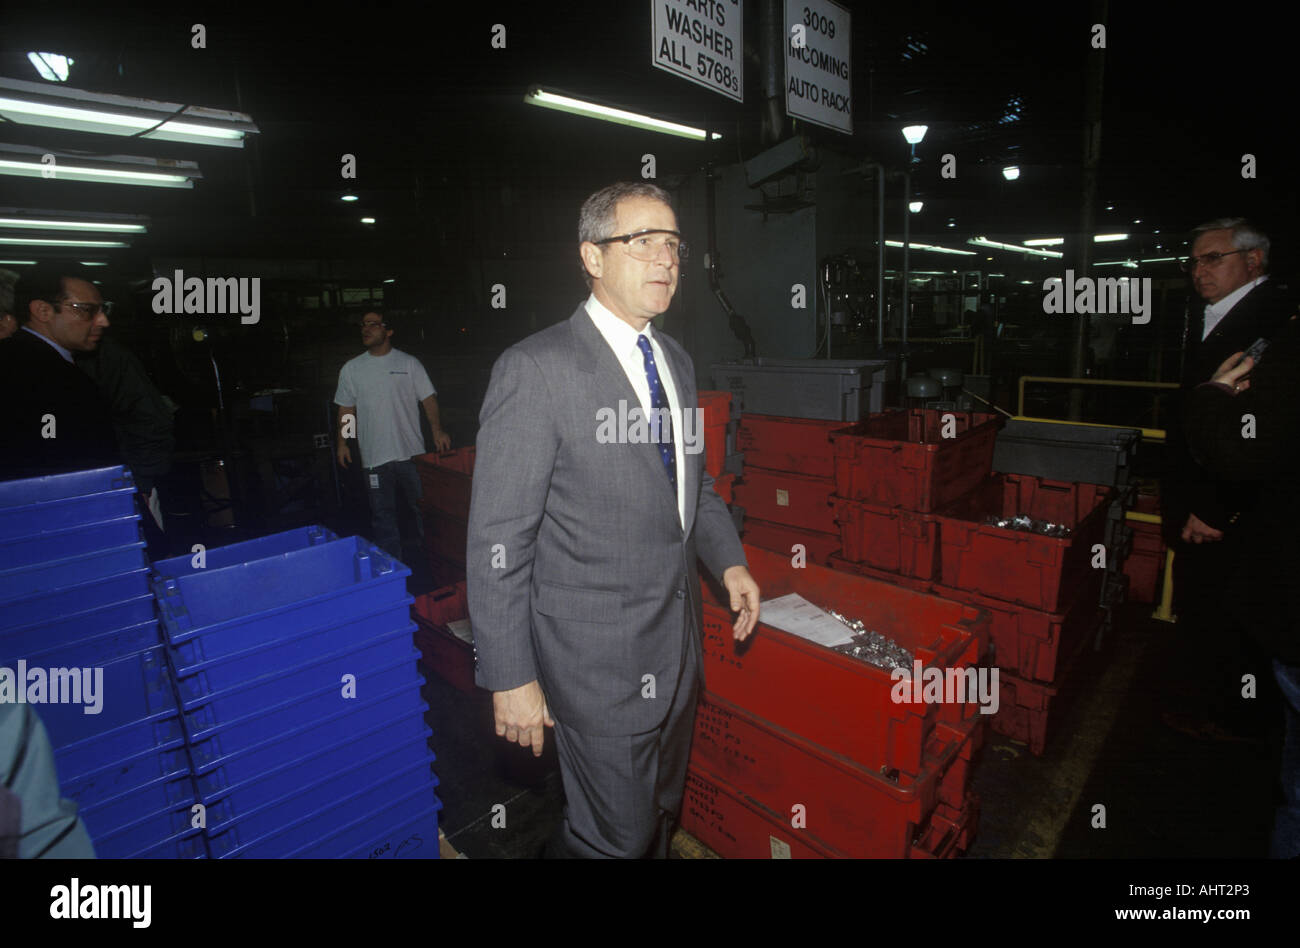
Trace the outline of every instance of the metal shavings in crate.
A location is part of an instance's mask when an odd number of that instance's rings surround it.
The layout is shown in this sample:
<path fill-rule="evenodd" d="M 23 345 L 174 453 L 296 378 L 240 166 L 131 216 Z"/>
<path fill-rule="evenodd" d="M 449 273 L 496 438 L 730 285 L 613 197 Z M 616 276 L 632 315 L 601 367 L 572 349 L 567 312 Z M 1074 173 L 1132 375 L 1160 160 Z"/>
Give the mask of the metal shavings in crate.
<path fill-rule="evenodd" d="M 828 613 L 853 631 L 852 642 L 834 647 L 833 650 L 883 669 L 905 668 L 910 670 L 913 666 L 913 654 L 886 636 L 876 631 L 867 629 L 861 620 L 850 620 L 833 609 L 826 609 Z"/>
<path fill-rule="evenodd" d="M 989 516 L 981 523 L 984 525 L 1023 532 L 1028 532 L 1058 538 L 1068 538 L 1071 534 L 1071 529 L 1062 524 L 1036 519 L 1023 514 L 1012 517 Z"/>

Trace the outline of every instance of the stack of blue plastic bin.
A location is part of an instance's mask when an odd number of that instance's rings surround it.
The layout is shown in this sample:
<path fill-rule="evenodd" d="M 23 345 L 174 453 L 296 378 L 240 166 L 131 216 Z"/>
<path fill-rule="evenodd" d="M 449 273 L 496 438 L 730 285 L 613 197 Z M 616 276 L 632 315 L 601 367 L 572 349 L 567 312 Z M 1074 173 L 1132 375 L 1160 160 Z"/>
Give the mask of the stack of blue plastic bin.
<path fill-rule="evenodd" d="M 320 527 L 308 527 L 154 564 L 154 589 L 160 609 L 199 801 L 205 809 L 205 839 L 212 858 L 438 857 L 438 802 L 419 674 L 405 583 L 409 570 L 360 537 L 340 538 Z"/>
<path fill-rule="evenodd" d="M 31 684 L 45 680 L 46 694 L 32 704 L 50 736 L 63 795 L 75 802 L 100 857 L 183 857 L 204 855 L 203 840 L 189 818 L 196 796 L 184 748 L 179 713 L 163 653 L 130 474 L 121 466 L 0 482 L 0 663 Z M 58 681 L 63 701 L 54 704 L 53 682 Z"/>

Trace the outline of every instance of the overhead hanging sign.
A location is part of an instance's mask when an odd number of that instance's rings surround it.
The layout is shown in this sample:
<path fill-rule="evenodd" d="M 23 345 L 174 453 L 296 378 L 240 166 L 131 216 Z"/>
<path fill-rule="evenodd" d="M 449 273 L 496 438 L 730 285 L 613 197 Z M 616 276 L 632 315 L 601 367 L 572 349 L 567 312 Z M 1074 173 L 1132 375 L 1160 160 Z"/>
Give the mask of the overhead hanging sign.
<path fill-rule="evenodd" d="M 851 17 L 849 11 L 831 0 L 785 0 L 785 74 L 787 115 L 849 134 L 853 132 L 852 118 Z"/>
<path fill-rule="evenodd" d="M 742 40 L 743 0 L 651 0 L 653 29 L 652 65 L 738 101 L 743 103 L 743 47 Z"/>

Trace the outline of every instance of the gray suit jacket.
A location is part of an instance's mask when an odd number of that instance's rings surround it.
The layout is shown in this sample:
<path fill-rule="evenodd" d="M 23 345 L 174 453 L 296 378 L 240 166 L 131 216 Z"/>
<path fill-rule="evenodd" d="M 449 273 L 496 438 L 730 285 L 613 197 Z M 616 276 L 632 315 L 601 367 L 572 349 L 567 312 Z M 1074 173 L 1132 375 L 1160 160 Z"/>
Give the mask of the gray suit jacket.
<path fill-rule="evenodd" d="M 705 469 L 705 455 L 684 453 L 685 528 L 655 443 L 599 443 L 597 436 L 599 410 L 641 405 L 623 369 L 582 305 L 573 316 L 512 346 L 496 361 L 480 416 L 467 543 L 467 588 L 479 686 L 496 692 L 540 680 L 552 715 L 566 725 L 593 735 L 643 734 L 664 722 L 689 648 L 700 658 L 702 615 L 696 557 L 719 579 L 728 567 L 746 563 L 732 520 Z M 684 412 L 698 406 L 692 362 L 679 342 L 658 333 Z M 648 698 L 645 675 L 654 675 L 654 698 Z"/>

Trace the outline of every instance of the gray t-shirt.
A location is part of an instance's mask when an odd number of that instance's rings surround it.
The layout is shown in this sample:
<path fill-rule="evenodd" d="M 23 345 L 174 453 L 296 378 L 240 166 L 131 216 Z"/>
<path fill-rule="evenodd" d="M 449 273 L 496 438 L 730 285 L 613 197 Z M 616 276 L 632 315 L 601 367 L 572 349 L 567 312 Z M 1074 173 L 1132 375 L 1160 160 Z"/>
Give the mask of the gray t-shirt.
<path fill-rule="evenodd" d="M 420 362 L 411 355 L 393 348 L 387 355 L 377 357 L 367 351 L 348 361 L 342 368 L 334 401 L 341 406 L 357 406 L 357 431 L 363 466 L 373 468 L 395 460 L 405 460 L 424 452 L 425 448 L 419 422 L 419 402 L 437 393 Z"/>

